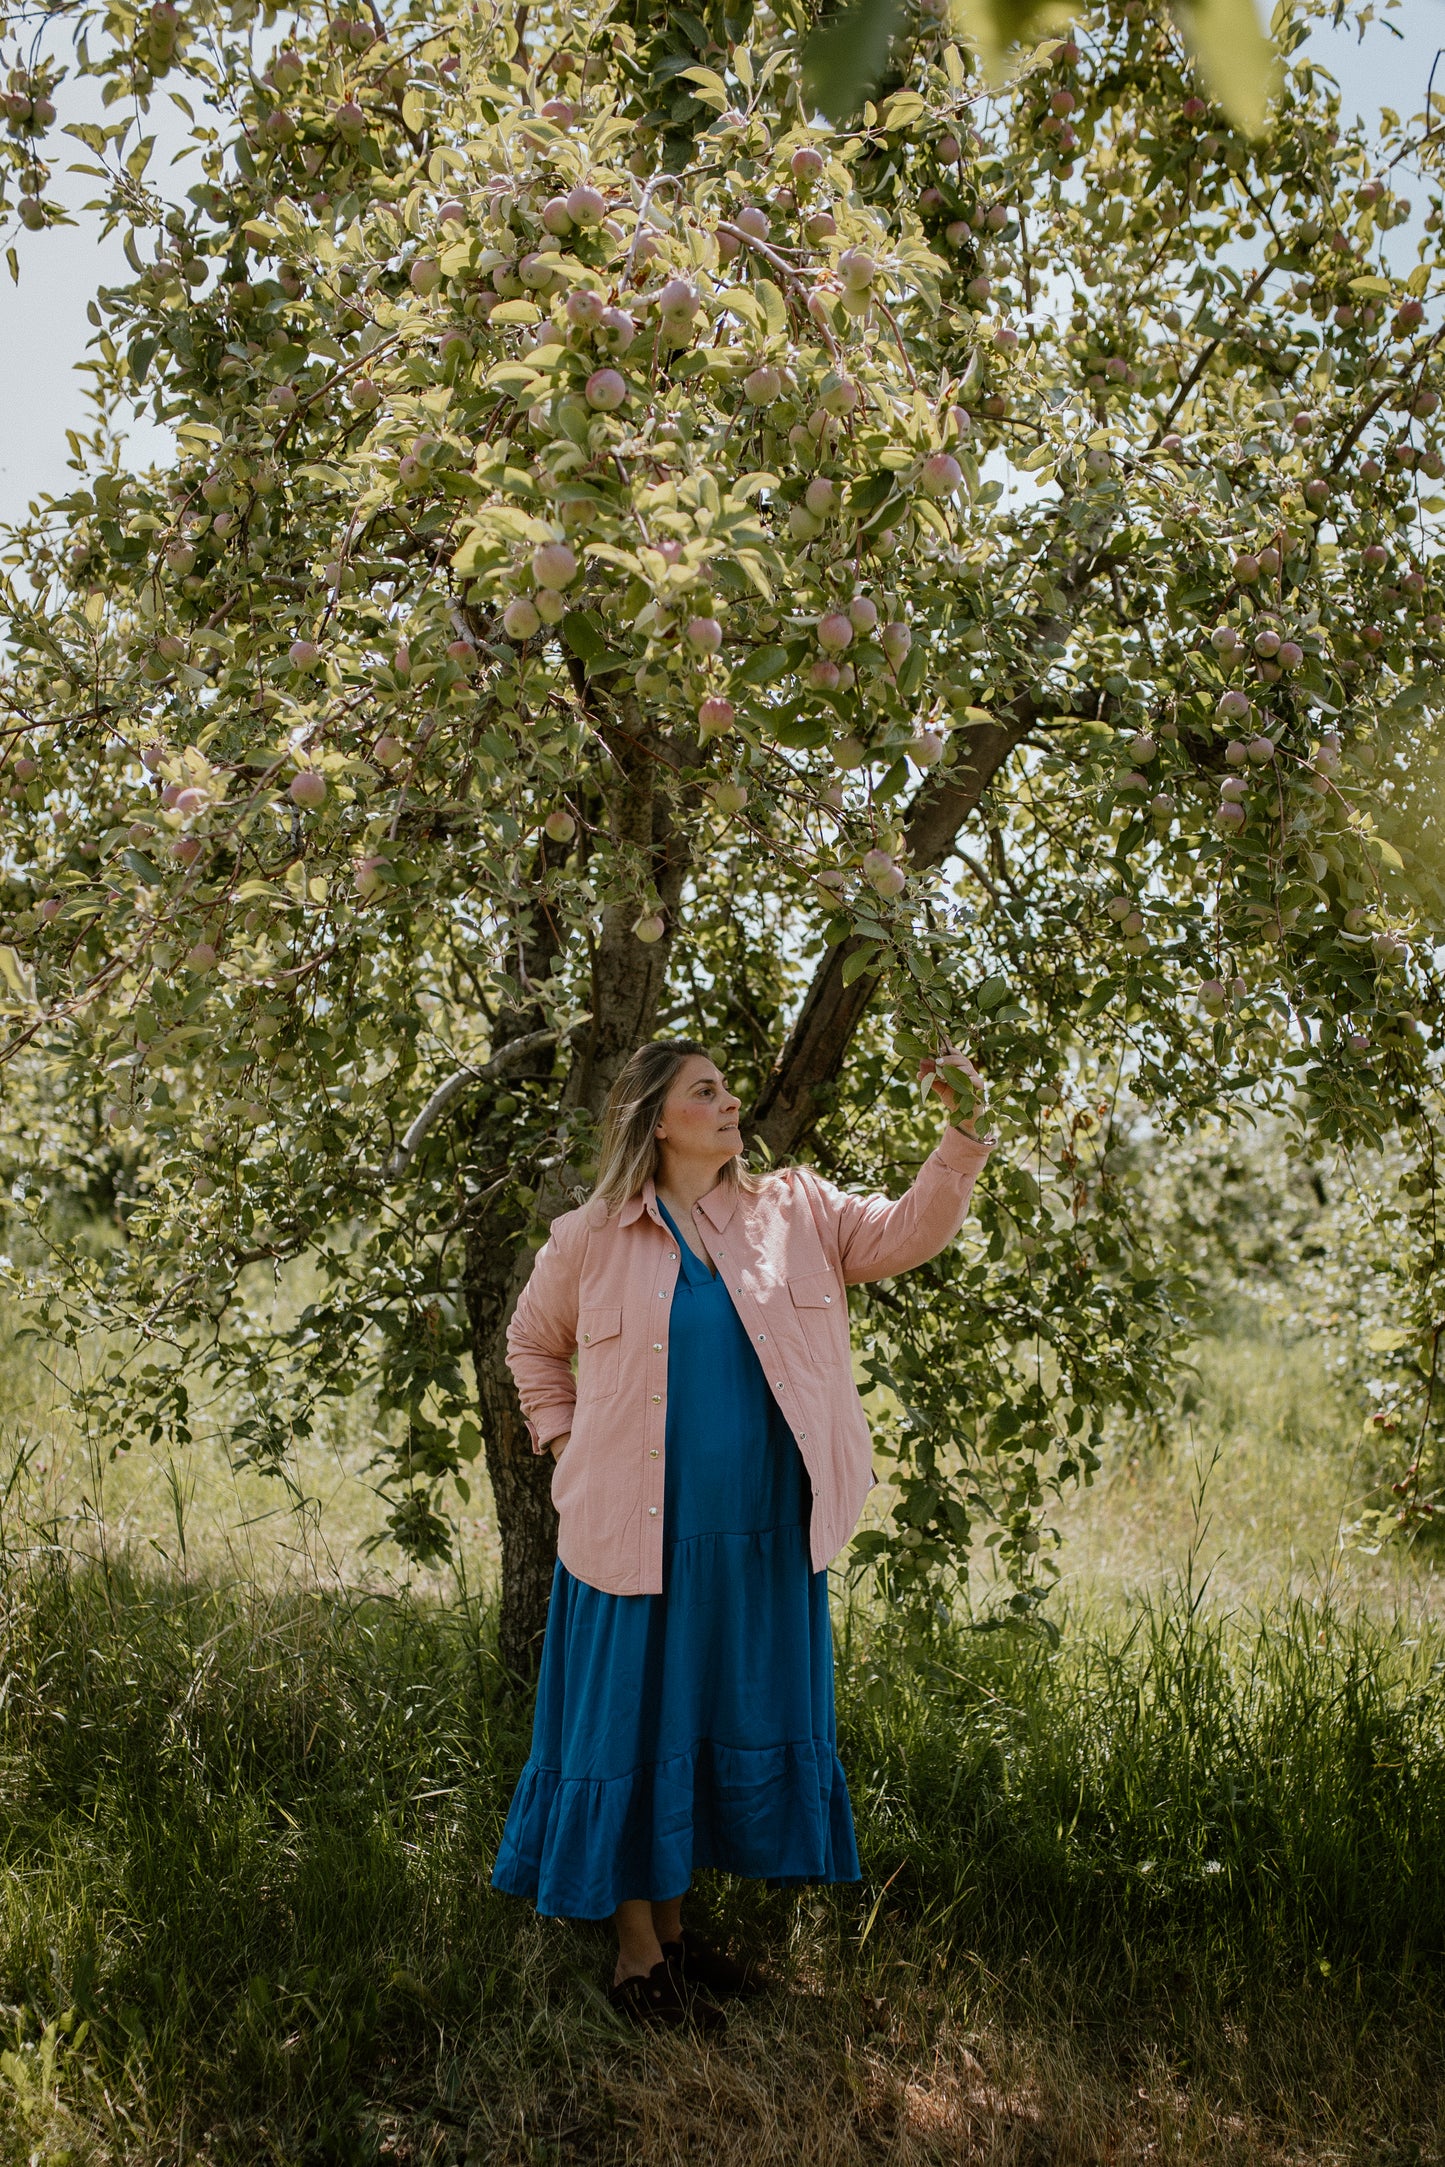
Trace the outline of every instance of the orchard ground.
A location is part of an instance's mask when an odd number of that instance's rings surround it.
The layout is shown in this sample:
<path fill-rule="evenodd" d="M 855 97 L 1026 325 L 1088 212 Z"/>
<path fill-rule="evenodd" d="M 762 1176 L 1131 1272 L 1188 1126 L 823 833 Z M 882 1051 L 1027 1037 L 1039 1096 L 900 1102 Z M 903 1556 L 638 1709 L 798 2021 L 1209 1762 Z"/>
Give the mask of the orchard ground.
<path fill-rule="evenodd" d="M 607 1930 L 544 1920 L 485 1889 L 486 1870 L 527 1740 L 528 1710 L 496 1666 L 487 1497 L 473 1496 L 456 1579 L 401 1582 L 365 1543 L 382 1519 L 365 1477 L 371 1425 L 361 1399 L 291 1470 L 315 1505 L 298 1514 L 275 1484 L 231 1477 L 213 1435 L 178 1462 L 102 1461 L 69 1426 L 61 1386 L 21 1343 L 5 1349 L 1 1768 L 8 1875 L 0 1902 L 0 2160 L 91 2161 L 766 2162 L 1425 2161 L 1440 2157 L 1445 1744 L 1440 1717 L 1442 1576 L 1427 1552 L 1366 1554 L 1339 1543 L 1370 1477 L 1369 1449 L 1328 1386 L 1317 1346 L 1252 1336 L 1245 1320 L 1233 1338 L 1202 1343 L 1189 1411 L 1165 1450 L 1118 1439 L 1099 1483 L 1065 1508 L 1059 1647 L 956 1627 L 920 1662 L 869 1602 L 837 1600 L 840 1724 L 865 1866 L 863 1887 L 793 1896 L 703 1875 L 696 1914 L 727 1934 L 775 1941 L 780 1985 L 715 2047 L 621 2033 L 602 1998 Z"/>

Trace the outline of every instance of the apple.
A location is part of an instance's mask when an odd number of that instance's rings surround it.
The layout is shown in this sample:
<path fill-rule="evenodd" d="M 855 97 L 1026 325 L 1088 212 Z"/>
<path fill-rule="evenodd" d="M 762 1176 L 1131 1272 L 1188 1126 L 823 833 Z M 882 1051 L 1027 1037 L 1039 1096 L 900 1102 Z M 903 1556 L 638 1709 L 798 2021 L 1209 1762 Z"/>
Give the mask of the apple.
<path fill-rule="evenodd" d="M 204 976 L 214 969 L 218 959 L 216 947 L 208 941 L 202 940 L 195 943 L 186 954 L 184 961 L 186 969 L 195 975 Z"/>
<path fill-rule="evenodd" d="M 1281 555 L 1279 550 L 1270 545 L 1259 551 L 1259 561 L 1262 573 L 1272 577 L 1279 572 L 1281 565 Z"/>
<path fill-rule="evenodd" d="M 632 929 L 636 938 L 646 944 L 653 944 L 661 939 L 665 931 L 665 921 L 658 912 L 646 912 L 635 921 Z"/>
<path fill-rule="evenodd" d="M 705 738 L 717 734 L 721 734 L 732 728 L 735 720 L 735 710 L 732 702 L 724 697 L 715 694 L 706 696 L 700 703 L 698 710 L 698 724 Z"/>
<path fill-rule="evenodd" d="M 838 508 L 839 492 L 834 482 L 821 476 L 816 476 L 808 483 L 804 493 L 804 502 L 807 509 L 815 518 L 824 519 L 832 515 Z"/>
<path fill-rule="evenodd" d="M 1108 899 L 1105 905 L 1106 914 L 1117 923 L 1121 923 L 1134 909 L 1132 898 L 1123 894 L 1116 894 Z"/>
<path fill-rule="evenodd" d="M 1152 816 L 1161 821 L 1172 817 L 1176 809 L 1175 802 L 1167 793 L 1160 793 L 1152 797 L 1149 804 L 1149 810 Z"/>
<path fill-rule="evenodd" d="M 722 626 L 715 618 L 708 616 L 698 616 L 690 619 L 684 629 L 684 638 L 687 644 L 696 654 L 715 654 L 720 649 L 723 638 Z"/>
<path fill-rule="evenodd" d="M 1256 765 L 1264 765 L 1274 760 L 1276 751 L 1274 741 L 1262 733 L 1251 740 L 1247 749 L 1249 762 Z"/>
<path fill-rule="evenodd" d="M 574 224 L 580 227 L 589 228 L 598 225 L 603 218 L 606 208 L 605 199 L 596 188 L 580 182 L 570 190 L 566 198 L 566 209 Z"/>
<path fill-rule="evenodd" d="M 324 776 L 312 769 L 302 769 L 292 778 L 288 788 L 288 796 L 297 807 L 308 809 L 318 809 L 326 800 L 328 789 Z"/>
<path fill-rule="evenodd" d="M 877 274 L 877 266 L 873 257 L 864 250 L 854 248 L 845 251 L 839 256 L 837 268 L 845 286 L 856 291 L 867 289 L 873 282 Z"/>
<path fill-rule="evenodd" d="M 1249 552 L 1241 552 L 1234 560 L 1233 571 L 1236 581 L 1241 584 L 1251 584 L 1259 578 L 1261 568 L 1258 556 Z"/>
<path fill-rule="evenodd" d="M 938 451 L 924 462 L 920 477 L 927 493 L 934 498 L 944 498 L 955 494 L 962 484 L 963 476 L 959 462 L 947 453 Z"/>
<path fill-rule="evenodd" d="M 459 637 L 448 643 L 445 652 L 448 658 L 465 668 L 470 668 L 477 661 L 477 650 L 471 640 Z"/>
<path fill-rule="evenodd" d="M 1267 627 L 1256 635 L 1254 645 L 1256 654 L 1266 659 L 1271 659 L 1278 655 L 1281 644 L 1280 635 L 1272 629 Z"/>
<path fill-rule="evenodd" d="M 841 681 L 841 673 L 837 664 L 827 659 L 819 659 L 808 664 L 804 672 L 805 682 L 811 689 L 824 692 L 833 692 L 839 689 Z"/>
<path fill-rule="evenodd" d="M 803 146 L 794 151 L 790 161 L 790 170 L 794 180 L 806 185 L 820 177 L 824 170 L 825 161 L 819 151 L 809 146 Z"/>
<path fill-rule="evenodd" d="M 825 413 L 841 417 L 851 414 L 859 404 L 860 394 L 855 383 L 850 379 L 830 371 L 824 379 L 820 403 Z"/>
<path fill-rule="evenodd" d="M 1211 1015 L 1221 1014 L 1227 1004 L 1227 994 L 1223 982 L 1215 977 L 1202 981 L 1198 990 L 1199 998 L 1202 1004 Z"/>
<path fill-rule="evenodd" d="M 773 403 L 781 396 L 782 382 L 780 371 L 769 365 L 761 365 L 743 379 L 743 390 L 750 403 L 757 405 L 768 405 Z"/>
<path fill-rule="evenodd" d="M 945 750 L 945 740 L 938 731 L 926 727 L 908 741 L 907 750 L 919 768 L 927 769 L 938 764 Z"/>
<path fill-rule="evenodd" d="M 354 99 L 347 99 L 337 106 L 333 117 L 338 130 L 344 137 L 355 139 L 365 131 L 366 117 L 364 111 Z"/>
<path fill-rule="evenodd" d="M 559 591 L 549 588 L 539 588 L 533 597 L 534 605 L 543 624 L 551 627 L 561 622 L 566 613 L 567 607 L 565 596 Z"/>
<path fill-rule="evenodd" d="M 595 343 L 605 351 L 619 355 L 625 353 L 634 342 L 636 331 L 634 319 L 626 311 L 611 306 L 603 311 L 595 333 Z"/>
<path fill-rule="evenodd" d="M 867 595 L 855 595 L 848 604 L 847 615 L 854 630 L 863 636 L 875 631 L 878 619 L 877 605 Z"/>
<path fill-rule="evenodd" d="M 558 807 L 548 814 L 544 823 L 544 830 L 549 839 L 558 843 L 568 843 L 576 833 L 576 819 L 566 807 Z"/>
<path fill-rule="evenodd" d="M 1246 717 L 1250 712 L 1250 701 L 1244 693 L 1237 689 L 1230 689 L 1221 695 L 1216 705 L 1216 715 L 1222 719 L 1238 720 Z"/>
<path fill-rule="evenodd" d="M 818 247 L 824 240 L 834 237 L 837 231 L 836 219 L 829 211 L 818 209 L 809 214 L 804 223 L 804 236 L 811 246 Z"/>
<path fill-rule="evenodd" d="M 63 908 L 63 900 L 58 897 L 48 897 L 37 906 L 37 914 L 42 922 L 48 924 L 58 917 Z"/>
<path fill-rule="evenodd" d="M 896 672 L 910 653 L 912 641 L 910 628 L 904 623 L 895 621 L 886 624 L 878 636 L 887 660 Z"/>
<path fill-rule="evenodd" d="M 555 195 L 542 206 L 541 221 L 545 230 L 556 237 L 564 237 L 573 230 L 573 223 L 565 199 Z"/>
<path fill-rule="evenodd" d="M 839 654 L 851 644 L 854 634 L 854 628 L 848 616 L 836 611 L 826 614 L 818 621 L 817 636 L 819 644 L 827 654 L 834 655 Z"/>
<path fill-rule="evenodd" d="M 577 557 L 571 548 L 562 543 L 547 543 L 534 550 L 531 560 L 532 575 L 540 588 L 564 589 L 576 577 L 579 567 Z"/>
<path fill-rule="evenodd" d="M 203 845 L 199 838 L 192 836 L 180 836 L 171 843 L 169 854 L 173 860 L 186 867 L 193 865 L 202 853 Z"/>
<path fill-rule="evenodd" d="M 320 658 L 321 649 L 314 641 L 299 639 L 292 643 L 288 651 L 291 666 L 298 671 L 310 670 Z"/>
<path fill-rule="evenodd" d="M 576 117 L 576 109 L 568 99 L 554 97 L 546 101 L 541 108 L 542 116 L 564 130 L 572 125 Z"/>
<path fill-rule="evenodd" d="M 186 817 L 192 817 L 205 810 L 209 802 L 207 793 L 202 789 L 192 786 L 180 789 L 174 800 L 174 809 Z"/>
<path fill-rule="evenodd" d="M 1243 778 L 1235 776 L 1225 778 L 1221 781 L 1220 788 L 1221 799 L 1228 802 L 1243 802 L 1247 793 L 1247 784 Z"/>
<path fill-rule="evenodd" d="M 381 876 L 381 869 L 387 862 L 380 855 L 364 855 L 355 862 L 353 869 L 354 884 L 358 894 L 364 901 L 372 899 L 383 891 L 386 884 Z"/>
<path fill-rule="evenodd" d="M 737 213 L 734 221 L 739 231 L 756 240 L 767 241 L 770 231 L 770 222 L 765 212 L 757 206 L 746 206 Z"/>
<path fill-rule="evenodd" d="M 598 412 L 613 412 L 621 407 L 628 395 L 626 382 L 619 372 L 611 368 L 604 368 L 593 372 L 586 381 L 585 395 L 589 405 Z"/>
<path fill-rule="evenodd" d="M 789 509 L 788 524 L 790 536 L 796 541 L 803 543 L 816 539 L 824 530 L 824 522 L 808 510 L 805 504 L 796 504 Z"/>
<path fill-rule="evenodd" d="M 1281 668 L 1292 671 L 1300 667 L 1304 659 L 1303 650 L 1293 641 L 1283 641 L 1279 648 L 1277 659 Z"/>
<path fill-rule="evenodd" d="M 1157 747 L 1155 739 L 1146 732 L 1137 734 L 1130 740 L 1129 749 L 1130 755 L 1140 766 L 1145 765 L 1156 757 Z"/>
<path fill-rule="evenodd" d="M 354 380 L 350 387 L 349 396 L 351 404 L 359 411 L 371 411 L 381 402 L 381 391 L 372 378 L 363 375 Z"/>
<path fill-rule="evenodd" d="M 520 642 L 532 639 L 541 627 L 541 619 L 533 602 L 523 596 L 509 603 L 503 614 L 503 628 L 510 639 Z"/>
<path fill-rule="evenodd" d="M 379 737 L 374 747 L 372 757 L 384 769 L 391 770 L 400 764 L 406 756 L 405 748 L 400 739 L 389 732 Z"/>
<path fill-rule="evenodd" d="M 1226 832 L 1236 832 L 1243 827 L 1246 815 L 1244 806 L 1232 800 L 1226 800 L 1219 805 L 1214 816 L 1216 825 Z"/>
<path fill-rule="evenodd" d="M 748 800 L 748 791 L 745 785 L 735 779 L 717 781 L 713 786 L 711 795 L 719 810 L 730 817 L 744 810 Z"/>
<path fill-rule="evenodd" d="M 589 331 L 595 329 L 603 316 L 604 304 L 602 296 L 591 288 L 579 287 L 573 289 L 566 298 L 565 311 L 569 323 L 576 329 Z"/>

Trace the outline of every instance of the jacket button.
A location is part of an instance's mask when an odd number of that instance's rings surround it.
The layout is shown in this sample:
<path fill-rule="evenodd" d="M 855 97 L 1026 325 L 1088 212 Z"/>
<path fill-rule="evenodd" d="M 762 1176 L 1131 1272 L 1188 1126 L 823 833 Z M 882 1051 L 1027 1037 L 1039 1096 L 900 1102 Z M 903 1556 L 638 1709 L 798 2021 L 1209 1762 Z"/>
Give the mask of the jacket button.
<path fill-rule="evenodd" d="M 824 1294 L 824 1301 L 825 1305 L 830 1305 L 832 1298 L 831 1294 Z"/>
<path fill-rule="evenodd" d="M 584 1343 L 590 1343 L 590 1333 L 584 1333 L 583 1335 Z"/>
<path fill-rule="evenodd" d="M 798 1435 L 800 1443 L 807 1440 L 807 1433 L 799 1431 Z"/>
<path fill-rule="evenodd" d="M 655 1393 L 652 1396 L 653 1403 L 660 1403 L 662 1395 Z"/>
<path fill-rule="evenodd" d="M 655 1505 L 649 1508 L 649 1516 L 657 1516 L 658 1509 Z"/>
<path fill-rule="evenodd" d="M 655 1458 L 659 1456 L 658 1452 L 658 1448 L 651 1448 L 649 1456 Z"/>
<path fill-rule="evenodd" d="M 766 1335 L 763 1333 L 759 1333 L 757 1337 L 760 1343 L 766 1341 Z"/>
<path fill-rule="evenodd" d="M 653 1351 L 663 1351 L 662 1343 L 653 1343 Z"/>

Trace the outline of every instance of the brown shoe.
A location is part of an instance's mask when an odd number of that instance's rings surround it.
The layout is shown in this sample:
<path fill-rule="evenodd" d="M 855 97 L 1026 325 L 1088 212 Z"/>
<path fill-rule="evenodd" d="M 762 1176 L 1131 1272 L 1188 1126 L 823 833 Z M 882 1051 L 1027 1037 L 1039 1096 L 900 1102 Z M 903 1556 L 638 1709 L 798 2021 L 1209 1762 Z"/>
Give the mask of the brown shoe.
<path fill-rule="evenodd" d="M 685 1988 L 664 1956 L 646 1975 L 634 1975 L 606 1989 L 612 2006 L 634 2023 L 646 2029 L 677 2029 L 690 2025 L 703 2032 L 715 2034 L 726 2028 L 725 2014 L 705 1995 Z"/>
<path fill-rule="evenodd" d="M 701 1988 L 706 1994 L 750 1998 L 762 1992 L 769 1982 L 754 1959 L 749 1958 L 739 1962 L 692 1932 L 688 1932 L 682 1939 L 661 1943 L 664 1959 L 682 1988 L 696 1993 Z"/>

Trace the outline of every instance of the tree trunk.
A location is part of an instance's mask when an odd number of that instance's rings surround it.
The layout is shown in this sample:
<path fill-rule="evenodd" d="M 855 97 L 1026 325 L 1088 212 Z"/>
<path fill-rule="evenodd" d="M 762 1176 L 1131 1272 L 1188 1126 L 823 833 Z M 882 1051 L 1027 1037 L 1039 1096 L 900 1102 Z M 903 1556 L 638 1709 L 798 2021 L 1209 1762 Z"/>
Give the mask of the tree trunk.
<path fill-rule="evenodd" d="M 553 1454 L 534 1454 L 505 1356 L 505 1329 L 531 1265 L 531 1252 L 518 1242 L 515 1223 L 503 1228 L 487 1216 L 468 1232 L 464 1282 L 481 1426 L 501 1548 L 500 1654 L 503 1665 L 522 1680 L 533 1676 L 539 1659 L 556 1551 L 556 1514 L 550 1496 Z"/>
<path fill-rule="evenodd" d="M 530 1272 L 533 1254 L 518 1241 L 515 1219 L 487 1212 L 468 1231 L 465 1288 L 481 1424 L 502 1552 L 499 1634 L 501 1661 L 522 1679 L 534 1675 L 541 1652 L 556 1553 L 556 1516 L 549 1497 L 553 1455 L 533 1453 L 506 1359 L 505 1330 Z M 665 985 L 673 923 L 687 869 L 665 791 L 658 789 L 658 744 L 634 701 L 626 700 L 599 722 L 615 767 L 607 805 L 613 840 L 633 850 L 657 891 L 665 921 L 664 937 L 656 943 L 641 943 L 631 929 L 635 911 L 625 903 L 608 904 L 592 965 L 591 1025 L 562 1088 L 562 1106 L 599 1113 L 611 1084 L 631 1051 L 650 1036 Z M 540 910 L 522 946 L 528 978 L 541 979 L 557 946 L 548 918 Z M 539 1008 L 508 1017 L 508 1038 L 538 1027 Z M 532 1073 L 549 1076 L 549 1057 Z"/>

